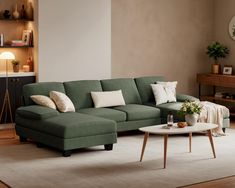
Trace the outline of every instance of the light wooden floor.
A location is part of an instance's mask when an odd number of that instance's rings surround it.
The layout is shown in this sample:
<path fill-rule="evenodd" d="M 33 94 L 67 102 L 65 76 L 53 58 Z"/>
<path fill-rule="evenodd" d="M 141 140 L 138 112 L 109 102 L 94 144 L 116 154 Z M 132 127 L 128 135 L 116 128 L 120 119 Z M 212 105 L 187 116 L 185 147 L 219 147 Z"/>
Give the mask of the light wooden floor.
<path fill-rule="evenodd" d="M 184 187 L 185 188 L 234 188 L 235 186 L 235 176 L 230 177 L 224 178 L 223 178 L 216 180 L 206 182 L 193 185 Z"/>
<path fill-rule="evenodd" d="M 233 176 L 231 177 L 223 178 L 216 180 L 211 181 L 197 184 L 183 187 L 186 188 L 231 188 L 235 187 L 235 176 Z M 19 138 L 18 136 L 15 136 L 15 132 L 11 129 L 7 129 L 9 130 L 0 130 L 0 147 L 4 145 L 11 145 L 26 144 L 30 142 L 23 143 L 20 143 Z M 235 129 L 235 121 L 234 119 L 231 123 L 231 128 Z M 3 184 L 0 181 L 0 188 L 9 188 Z M 15 138 L 12 138 L 13 137 Z M 11 139 L 8 139 L 9 138 Z"/>

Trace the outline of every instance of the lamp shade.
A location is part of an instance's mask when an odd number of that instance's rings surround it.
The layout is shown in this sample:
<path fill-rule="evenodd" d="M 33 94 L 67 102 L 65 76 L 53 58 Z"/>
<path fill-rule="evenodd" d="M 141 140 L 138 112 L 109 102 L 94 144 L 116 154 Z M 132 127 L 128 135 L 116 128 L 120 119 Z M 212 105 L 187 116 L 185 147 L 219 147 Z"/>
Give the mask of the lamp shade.
<path fill-rule="evenodd" d="M 0 54 L 0 59 L 5 60 L 14 60 L 15 59 L 15 55 L 11 52 L 4 52 Z"/>

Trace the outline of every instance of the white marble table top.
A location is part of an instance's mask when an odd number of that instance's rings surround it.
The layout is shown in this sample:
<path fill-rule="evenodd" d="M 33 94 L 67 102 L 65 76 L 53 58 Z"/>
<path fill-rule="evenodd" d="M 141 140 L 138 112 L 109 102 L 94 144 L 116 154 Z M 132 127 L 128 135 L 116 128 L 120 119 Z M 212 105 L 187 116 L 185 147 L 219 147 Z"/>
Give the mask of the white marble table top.
<path fill-rule="evenodd" d="M 193 126 L 187 126 L 183 128 L 178 128 L 177 123 L 173 123 L 175 124 L 170 128 L 169 129 L 165 128 L 163 128 L 167 126 L 167 124 L 158 125 L 146 127 L 140 128 L 139 130 L 143 132 L 147 132 L 153 134 L 162 134 L 160 135 L 167 134 L 182 134 L 205 131 L 214 129 L 218 127 L 218 125 L 210 123 L 197 123 Z"/>

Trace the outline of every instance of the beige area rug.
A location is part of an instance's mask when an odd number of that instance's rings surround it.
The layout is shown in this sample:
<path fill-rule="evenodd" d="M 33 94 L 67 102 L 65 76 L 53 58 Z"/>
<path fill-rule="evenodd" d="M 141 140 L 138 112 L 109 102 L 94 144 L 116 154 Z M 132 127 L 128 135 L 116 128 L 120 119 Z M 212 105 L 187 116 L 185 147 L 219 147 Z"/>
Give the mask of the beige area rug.
<path fill-rule="evenodd" d="M 142 163 L 139 162 L 140 152 L 142 146 L 143 134 L 137 135 L 122 136 L 118 138 L 118 144 L 114 144 L 114 151 L 104 151 L 102 146 L 76 151 L 71 157 L 67 158 L 61 157 L 61 154 L 56 151 L 46 148 L 38 148 L 32 144 L 10 146 L 0 147 L 0 179 L 13 188 L 27 188 L 36 187 L 41 188 L 59 187 L 100 188 L 113 188 L 117 187 L 140 188 L 150 187 L 165 188 L 178 187 L 228 176 L 235 175 L 235 130 L 231 129 L 227 131 L 227 136 L 221 137 L 214 137 L 215 146 L 217 155 L 216 159 L 213 158 L 210 144 L 207 136 L 203 135 L 194 135 L 192 142 L 192 153 L 188 153 L 188 136 L 173 136 L 169 137 L 167 169 L 163 169 L 163 137 L 151 135 L 147 144 L 144 159 Z"/>

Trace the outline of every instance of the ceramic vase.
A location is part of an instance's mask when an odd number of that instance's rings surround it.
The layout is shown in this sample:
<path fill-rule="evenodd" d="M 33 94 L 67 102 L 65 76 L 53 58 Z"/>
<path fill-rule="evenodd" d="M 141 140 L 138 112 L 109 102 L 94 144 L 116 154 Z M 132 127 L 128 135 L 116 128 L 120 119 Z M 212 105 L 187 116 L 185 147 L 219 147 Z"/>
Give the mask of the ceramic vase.
<path fill-rule="evenodd" d="M 212 73 L 215 74 L 219 74 L 220 72 L 220 65 L 218 64 L 213 64 L 212 67 Z"/>
<path fill-rule="evenodd" d="M 32 2 L 29 2 L 27 6 L 26 13 L 27 19 L 28 19 L 32 20 L 33 18 L 33 7 Z"/>
<path fill-rule="evenodd" d="M 19 72 L 20 66 L 18 65 L 13 65 L 13 72 Z"/>
<path fill-rule="evenodd" d="M 198 114 L 186 114 L 185 116 L 185 120 L 189 126 L 192 126 L 196 124 L 198 120 Z"/>
<path fill-rule="evenodd" d="M 22 19 L 26 19 L 26 12 L 25 7 L 26 6 L 22 5 L 22 8 L 20 12 L 20 18 Z"/>
<path fill-rule="evenodd" d="M 20 13 L 19 13 L 17 4 L 15 5 L 15 9 L 13 13 L 14 14 L 12 14 L 14 19 L 19 19 L 20 15 Z"/>

